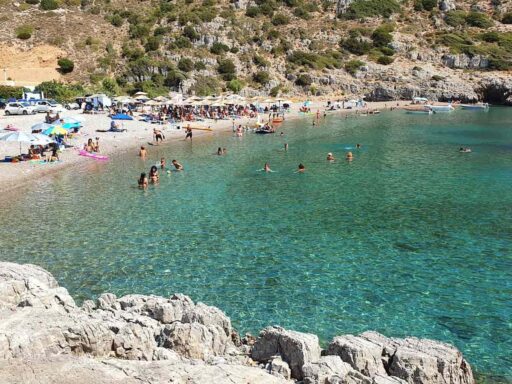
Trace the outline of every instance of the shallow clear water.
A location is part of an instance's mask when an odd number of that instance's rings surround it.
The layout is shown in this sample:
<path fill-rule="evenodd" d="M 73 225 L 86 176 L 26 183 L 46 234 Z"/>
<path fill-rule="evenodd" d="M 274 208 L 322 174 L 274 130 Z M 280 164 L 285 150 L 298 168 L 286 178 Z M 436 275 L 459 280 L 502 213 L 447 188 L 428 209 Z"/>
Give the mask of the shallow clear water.
<path fill-rule="evenodd" d="M 324 343 L 337 334 L 376 330 L 390 336 L 412 335 L 449 341 L 461 349 L 478 371 L 501 375 L 512 376 L 512 109 L 496 108 L 487 113 L 458 111 L 449 115 L 417 116 L 397 112 L 349 119 L 330 115 L 319 127 L 310 127 L 311 119 L 288 122 L 282 128 L 286 136 L 246 134 L 241 140 L 226 133 L 150 149 L 151 157 L 144 163 L 131 152 L 120 154 L 107 163 L 93 161 L 37 182 L 35 186 L 0 201 L 0 259 L 38 264 L 48 269 L 79 300 L 108 291 L 120 295 L 133 292 L 166 295 L 177 291 L 223 309 L 241 332 L 256 332 L 270 323 L 318 334 Z M 145 171 L 162 156 L 180 159 L 187 172 L 161 175 L 161 183 L 144 192 L 134 187 L 140 171 Z M 346 147 L 363 144 L 352 163 L 341 160 L 331 164 L 324 161 L 328 151 L 342 159 Z M 473 147 L 473 154 L 461 154 L 456 151 L 461 144 Z M 219 146 L 229 148 L 227 157 L 212 155 Z M 307 166 L 307 174 L 293 173 L 300 161 Z M 275 173 L 257 172 L 268 160 Z M 289 142 L 289 152 L 282 151 L 284 141 Z"/>

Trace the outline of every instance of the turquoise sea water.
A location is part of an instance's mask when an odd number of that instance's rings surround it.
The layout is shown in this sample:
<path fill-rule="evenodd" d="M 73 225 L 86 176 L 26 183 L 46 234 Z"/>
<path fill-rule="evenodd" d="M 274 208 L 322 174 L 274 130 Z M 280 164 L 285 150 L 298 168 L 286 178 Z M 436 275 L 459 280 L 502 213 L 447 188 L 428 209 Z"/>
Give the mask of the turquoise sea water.
<path fill-rule="evenodd" d="M 416 116 L 398 112 L 348 119 L 331 115 L 317 127 L 311 127 L 311 118 L 286 123 L 282 129 L 286 136 L 246 134 L 242 139 L 226 133 L 150 149 L 150 159 L 143 163 L 132 151 L 115 156 L 107 163 L 93 161 L 42 180 L 0 200 L 0 260 L 35 263 L 48 269 L 79 300 L 106 292 L 168 295 L 177 291 L 223 309 L 241 332 L 254 332 L 271 323 L 318 334 L 324 343 L 337 334 L 376 330 L 390 336 L 414 335 L 447 341 L 459 347 L 477 371 L 512 377 L 512 109 L 496 108 L 487 113 L 458 111 L 448 115 Z M 144 192 L 134 187 L 141 171 L 145 171 L 162 156 L 180 159 L 187 171 L 161 176 L 161 183 Z M 350 163 L 342 159 L 345 151 L 357 143 L 363 143 L 362 150 L 353 150 L 356 159 Z M 218 146 L 229 149 L 226 157 L 213 156 Z M 275 173 L 257 172 L 267 160 Z M 293 173 L 300 161 L 308 167 L 305 174 Z M 474 153 L 460 154 L 457 150 L 460 145 L 470 146 Z M 341 159 L 332 164 L 325 161 L 327 151 Z M 284 141 L 290 144 L 288 153 L 282 150 Z"/>

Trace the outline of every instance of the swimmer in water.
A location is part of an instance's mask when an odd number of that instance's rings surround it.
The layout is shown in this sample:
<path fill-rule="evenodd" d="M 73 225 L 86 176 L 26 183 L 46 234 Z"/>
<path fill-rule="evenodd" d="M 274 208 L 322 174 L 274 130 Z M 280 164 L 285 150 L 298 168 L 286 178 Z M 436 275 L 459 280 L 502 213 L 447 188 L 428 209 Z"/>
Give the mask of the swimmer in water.
<path fill-rule="evenodd" d="M 306 169 L 305 170 L 305 166 L 301 163 L 298 165 L 298 169 L 297 172 L 300 173 L 304 173 Z"/>
<path fill-rule="evenodd" d="M 218 147 L 217 154 L 217 155 L 221 156 L 223 155 L 223 151 L 221 147 Z"/>
<path fill-rule="evenodd" d="M 146 189 L 148 186 L 148 178 L 146 177 L 146 173 L 141 173 L 140 177 L 138 180 L 138 184 L 139 188 L 144 189 Z"/>
<path fill-rule="evenodd" d="M 153 183 L 154 183 L 158 182 L 159 178 L 157 166 L 153 165 L 150 170 L 149 177 L 150 181 Z"/>
<path fill-rule="evenodd" d="M 284 136 L 284 132 L 282 132 L 281 131 L 280 136 Z"/>
<path fill-rule="evenodd" d="M 144 146 L 141 146 L 140 150 L 139 151 L 139 157 L 143 158 L 144 159 L 147 155 L 147 151 Z"/>
<path fill-rule="evenodd" d="M 346 160 L 351 161 L 353 160 L 353 156 L 352 152 L 348 152 L 346 155 Z"/>
<path fill-rule="evenodd" d="M 166 165 L 166 161 L 164 157 L 162 157 L 160 161 L 160 167 L 162 170 L 165 169 Z"/>
<path fill-rule="evenodd" d="M 357 143 L 359 144 L 356 144 L 356 149 L 360 149 L 361 148 L 361 144 Z"/>
<path fill-rule="evenodd" d="M 316 126 L 316 122 L 317 121 L 313 120 L 312 125 L 315 126 Z"/>
<path fill-rule="evenodd" d="M 266 172 L 272 172 L 268 163 L 265 163 L 263 170 Z"/>
<path fill-rule="evenodd" d="M 284 150 L 287 151 L 288 151 L 288 143 L 284 143 Z"/>
<path fill-rule="evenodd" d="M 223 148 L 222 151 L 225 156 L 227 153 L 227 148 Z"/>
<path fill-rule="evenodd" d="M 172 160 L 172 163 L 177 171 L 181 171 L 185 169 L 184 168 L 177 160 Z"/>
<path fill-rule="evenodd" d="M 459 152 L 464 153 L 469 153 L 473 151 L 470 148 L 466 147 L 460 147 L 459 150 Z"/>
<path fill-rule="evenodd" d="M 326 160 L 329 161 L 335 161 L 335 158 L 332 153 L 328 153 L 327 156 Z"/>

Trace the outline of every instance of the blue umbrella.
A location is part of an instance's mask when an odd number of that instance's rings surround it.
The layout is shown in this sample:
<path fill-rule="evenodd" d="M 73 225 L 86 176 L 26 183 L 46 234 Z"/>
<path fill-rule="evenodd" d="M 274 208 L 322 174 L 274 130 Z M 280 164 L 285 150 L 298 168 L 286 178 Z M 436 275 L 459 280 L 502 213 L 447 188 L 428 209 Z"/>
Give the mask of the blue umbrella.
<path fill-rule="evenodd" d="M 37 124 L 36 124 L 31 127 L 32 131 L 43 131 L 48 129 L 52 127 L 52 124 L 43 123 L 39 123 Z"/>

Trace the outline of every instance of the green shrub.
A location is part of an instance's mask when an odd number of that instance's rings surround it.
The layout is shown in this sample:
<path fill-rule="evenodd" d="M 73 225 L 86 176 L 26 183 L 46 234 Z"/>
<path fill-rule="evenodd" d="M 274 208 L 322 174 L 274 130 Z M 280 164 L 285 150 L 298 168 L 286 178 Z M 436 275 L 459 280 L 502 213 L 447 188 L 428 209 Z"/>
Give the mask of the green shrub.
<path fill-rule="evenodd" d="M 198 40 L 200 37 L 199 33 L 197 32 L 193 26 L 188 25 L 184 27 L 183 31 L 183 35 L 193 41 Z"/>
<path fill-rule="evenodd" d="M 118 14 L 116 14 L 112 16 L 110 20 L 111 24 L 116 27 L 120 27 L 123 25 L 124 21 L 124 19 Z"/>
<path fill-rule="evenodd" d="M 150 32 L 150 28 L 149 25 L 143 24 L 131 24 L 129 28 L 129 33 L 131 38 L 142 38 L 148 36 Z"/>
<path fill-rule="evenodd" d="M 512 24 L 512 12 L 508 12 L 503 15 L 501 22 L 504 24 Z"/>
<path fill-rule="evenodd" d="M 220 88 L 220 84 L 218 80 L 214 77 L 210 76 L 196 76 L 195 79 L 196 80 L 195 84 L 191 87 L 191 91 L 193 91 L 196 95 L 201 96 L 206 96 L 214 94 L 217 94 Z"/>
<path fill-rule="evenodd" d="M 102 80 L 102 89 L 104 93 L 111 96 L 116 95 L 119 93 L 119 87 L 117 82 L 115 79 L 109 78 L 108 77 Z"/>
<path fill-rule="evenodd" d="M 228 82 L 227 87 L 230 90 L 235 93 L 237 93 L 241 91 L 243 89 L 244 85 L 240 80 L 236 79 L 233 79 Z"/>
<path fill-rule="evenodd" d="M 249 17 L 254 18 L 260 15 L 261 12 L 259 7 L 255 6 L 251 6 L 247 8 L 246 11 L 245 15 Z"/>
<path fill-rule="evenodd" d="M 49 98 L 54 99 L 60 102 L 69 101 L 73 99 L 78 96 L 82 96 L 85 92 L 84 88 L 80 85 L 76 84 L 64 84 L 60 82 L 54 81 L 49 81 L 43 82 L 37 86 L 36 86 L 35 90 L 38 92 L 43 92 L 46 97 Z"/>
<path fill-rule="evenodd" d="M 145 46 L 145 50 L 148 52 L 153 51 L 157 51 L 160 47 L 160 38 L 156 36 L 150 36 L 149 38 L 148 36 Z"/>
<path fill-rule="evenodd" d="M 395 52 L 392 48 L 388 47 L 381 47 L 380 50 L 381 53 L 387 56 L 392 56 L 396 53 Z"/>
<path fill-rule="evenodd" d="M 22 25 L 18 27 L 17 27 L 15 31 L 16 32 L 16 36 L 18 39 L 25 40 L 30 39 L 32 35 L 33 31 L 33 27 L 30 25 Z"/>
<path fill-rule="evenodd" d="M 353 75 L 355 75 L 360 68 L 365 65 L 365 63 L 359 60 L 351 60 L 347 62 L 344 67 L 347 72 Z"/>
<path fill-rule="evenodd" d="M 23 94 L 23 87 L 16 87 L 0 85 L 0 98 L 5 99 L 15 98 L 16 99 L 22 98 Z"/>
<path fill-rule="evenodd" d="M 491 32 L 486 32 L 480 35 L 480 39 L 486 42 L 492 43 L 495 42 L 499 42 L 500 40 L 500 36 L 498 32 L 493 31 Z"/>
<path fill-rule="evenodd" d="M 381 26 L 374 30 L 374 31 L 371 36 L 371 38 L 375 47 L 383 47 L 388 45 L 393 41 L 393 37 L 392 36 L 389 32 L 389 28 L 386 26 Z"/>
<path fill-rule="evenodd" d="M 270 64 L 266 59 L 261 56 L 257 55 L 254 55 L 253 60 L 254 64 L 258 66 L 259 67 L 268 67 Z"/>
<path fill-rule="evenodd" d="M 195 9 L 195 13 L 200 20 L 204 22 L 210 22 L 217 16 L 217 12 L 215 8 L 209 7 L 201 7 Z"/>
<path fill-rule="evenodd" d="M 59 8 L 59 3 L 55 0 L 41 0 L 40 4 L 40 8 L 43 10 L 49 11 L 50 10 L 55 10 Z"/>
<path fill-rule="evenodd" d="M 437 8 L 438 1 L 436 0 L 415 0 L 414 5 L 414 9 L 417 11 L 424 11 L 422 10 L 428 11 L 432 11 L 436 6 Z"/>
<path fill-rule="evenodd" d="M 307 20 L 311 19 L 311 16 L 309 12 L 303 7 L 296 7 L 293 13 L 295 16 L 305 20 Z"/>
<path fill-rule="evenodd" d="M 284 14 L 280 13 L 274 15 L 271 21 L 273 25 L 277 26 L 281 25 L 285 25 L 289 23 L 290 20 L 288 16 Z"/>
<path fill-rule="evenodd" d="M 181 84 L 187 78 L 185 74 L 183 72 L 176 70 L 172 70 L 167 73 L 166 79 L 165 77 L 164 81 L 164 85 L 165 85 L 172 88 L 178 88 Z"/>
<path fill-rule="evenodd" d="M 351 3 L 347 11 L 344 16 L 349 19 L 359 19 L 363 18 L 370 17 L 382 16 L 386 18 L 390 17 L 394 13 L 400 12 L 400 6 L 396 0 L 356 0 Z"/>
<path fill-rule="evenodd" d="M 444 19 L 447 24 L 451 26 L 456 27 L 463 25 L 466 23 L 466 14 L 464 11 L 458 10 L 454 10 L 446 13 L 445 18 L 446 19 Z"/>
<path fill-rule="evenodd" d="M 309 74 L 300 74 L 295 81 L 295 84 L 299 86 L 308 86 L 312 84 L 314 82 Z"/>
<path fill-rule="evenodd" d="M 218 42 L 214 42 L 210 48 L 210 52 L 214 54 L 218 55 L 222 54 L 226 52 L 229 52 L 230 48 L 226 45 L 222 43 Z"/>
<path fill-rule="evenodd" d="M 278 85 L 274 87 L 269 91 L 269 96 L 273 97 L 277 97 L 281 89 L 280 85 Z"/>
<path fill-rule="evenodd" d="M 74 68 L 74 64 L 73 61 L 67 58 L 62 58 L 58 60 L 59 70 L 63 73 L 68 73 L 72 72 Z"/>
<path fill-rule="evenodd" d="M 367 54 L 372 48 L 372 43 L 366 40 L 360 38 L 356 38 L 350 37 L 341 43 L 342 48 L 353 54 L 361 56 Z"/>
<path fill-rule="evenodd" d="M 218 73 L 221 74 L 224 80 L 229 81 L 235 78 L 236 74 L 236 67 L 233 61 L 229 59 L 221 59 L 223 60 L 219 60 L 217 68 Z"/>
<path fill-rule="evenodd" d="M 481 28 L 485 28 L 485 29 L 490 27 L 494 24 L 493 23 L 486 14 L 479 12 L 470 12 L 466 17 L 465 19 L 467 24 L 471 25 L 472 26 Z"/>
<path fill-rule="evenodd" d="M 388 56 L 381 56 L 377 59 L 377 63 L 381 64 L 382 65 L 388 65 L 392 63 L 393 63 L 394 59 L 392 57 Z"/>
<path fill-rule="evenodd" d="M 265 71 L 258 71 L 260 72 L 256 72 L 253 76 L 253 80 L 257 83 L 264 85 L 268 83 L 270 80 L 270 75 Z"/>
<path fill-rule="evenodd" d="M 194 69 L 194 65 L 193 61 L 189 58 L 181 58 L 178 63 L 178 69 L 186 73 L 191 71 Z"/>
<path fill-rule="evenodd" d="M 206 68 L 206 66 L 202 61 L 198 61 L 194 63 L 194 66 L 195 70 L 205 70 Z"/>
<path fill-rule="evenodd" d="M 184 36 L 180 36 L 176 37 L 173 43 L 173 46 L 176 48 L 181 49 L 188 48 L 192 47 L 192 43 L 191 43 L 190 39 Z"/>

